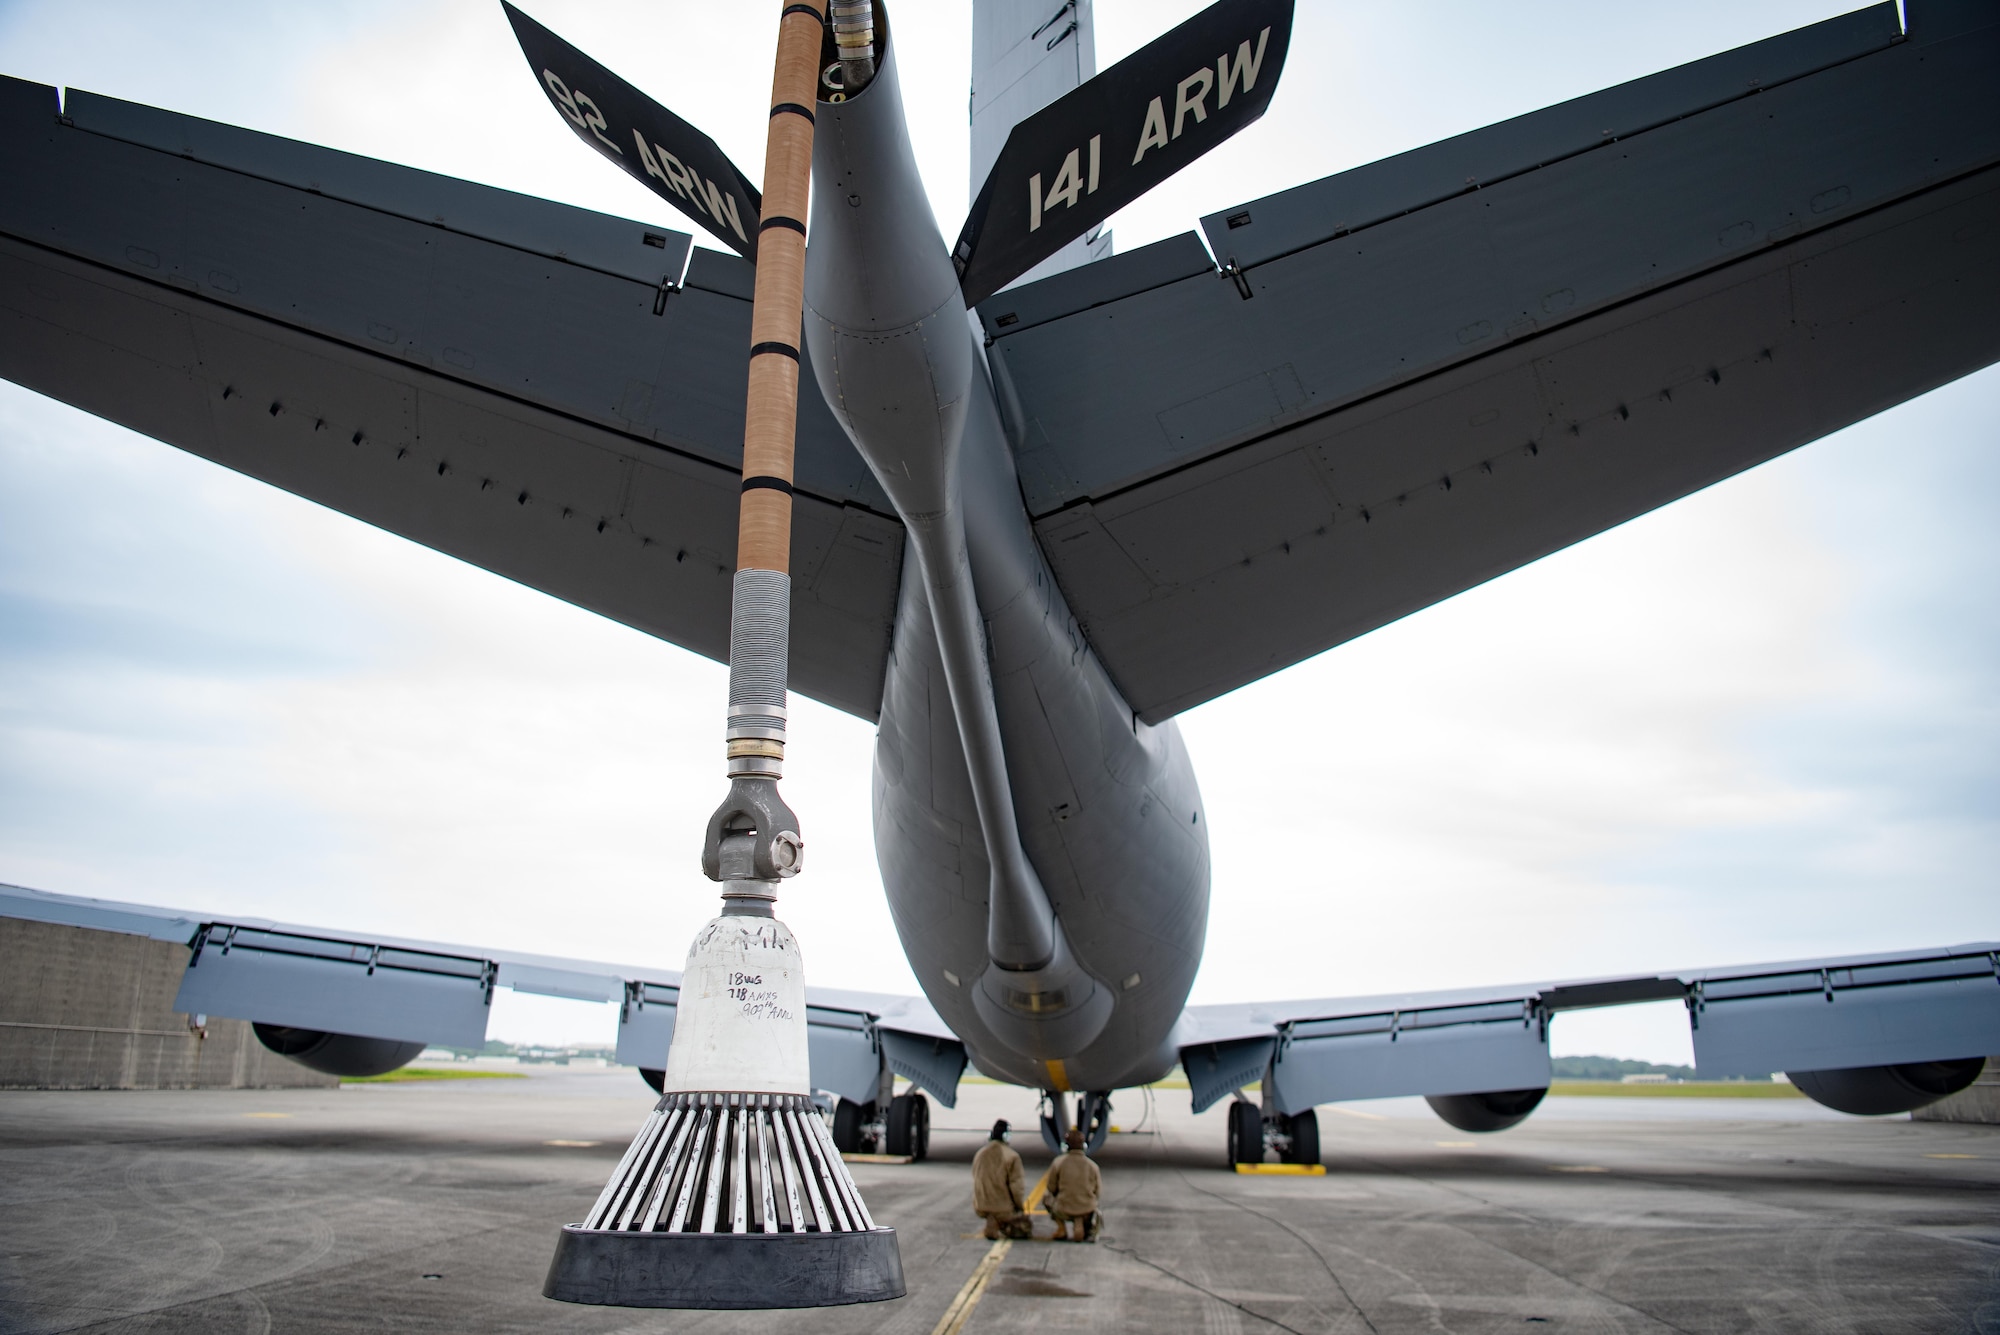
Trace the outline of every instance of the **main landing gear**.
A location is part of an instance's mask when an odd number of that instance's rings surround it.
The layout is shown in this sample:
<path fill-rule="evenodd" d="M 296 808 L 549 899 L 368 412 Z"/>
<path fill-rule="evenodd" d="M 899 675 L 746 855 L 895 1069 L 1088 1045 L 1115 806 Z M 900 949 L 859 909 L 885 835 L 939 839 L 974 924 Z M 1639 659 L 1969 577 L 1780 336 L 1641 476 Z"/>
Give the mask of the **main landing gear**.
<path fill-rule="evenodd" d="M 1280 1163 L 1308 1165 L 1322 1161 L 1316 1112 L 1310 1109 L 1291 1115 L 1262 1113 L 1258 1105 L 1239 1098 L 1229 1105 L 1227 1129 L 1227 1161 L 1230 1165 L 1263 1163 L 1267 1152 L 1276 1151 Z"/>
<path fill-rule="evenodd" d="M 928 1155 L 930 1128 L 929 1104 L 925 1095 L 913 1090 L 890 1099 L 885 1107 L 874 1101 L 859 1104 L 843 1098 L 836 1103 L 832 1127 L 832 1137 L 836 1148 L 844 1153 L 881 1153 L 923 1161 Z"/>

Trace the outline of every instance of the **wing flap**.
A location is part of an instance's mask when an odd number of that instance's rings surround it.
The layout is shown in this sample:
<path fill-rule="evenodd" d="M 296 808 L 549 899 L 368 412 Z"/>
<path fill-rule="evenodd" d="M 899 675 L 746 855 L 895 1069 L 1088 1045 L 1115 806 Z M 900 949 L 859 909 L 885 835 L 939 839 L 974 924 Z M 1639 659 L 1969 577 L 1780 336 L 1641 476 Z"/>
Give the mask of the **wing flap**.
<path fill-rule="evenodd" d="M 1447 1006 L 1353 1016 L 1289 1025 L 1273 1074 L 1275 1102 L 1281 1111 L 1294 1111 L 1327 1102 L 1404 1095 L 1440 1095 L 1546 1088 L 1551 1077 L 1545 1018 L 1531 1001 L 1470 1006 Z"/>
<path fill-rule="evenodd" d="M 1362 997 L 1188 1007 L 1177 1033 L 1197 1112 L 1235 1088 L 1268 1077 L 1277 1111 L 1289 1115 L 1322 1103 L 1381 1097 L 1468 1094 L 1544 1088 L 1550 1083 L 1549 1027 L 1565 1011 L 1670 1000 L 1687 1003 L 1700 1078 L 1765 1077 L 1774 1072 L 1837 1069 L 1965 1059 L 2000 1051 L 2000 945 L 1980 943 L 1943 948 L 1679 972 Z"/>
<path fill-rule="evenodd" d="M 664 1070 L 667 1055 L 670 1050 L 677 1014 L 679 987 L 675 985 L 636 980 L 626 981 L 615 1055 L 618 1063 L 645 1069 Z"/>
<path fill-rule="evenodd" d="M 1761 1077 L 1780 1071 L 1808 1071 L 1955 1060 L 2000 1052 L 2000 954 L 1975 947 L 1920 957 L 1761 972 L 1717 971 L 1694 981 L 1691 1003 L 1697 1069 L 1702 1078 Z"/>
<path fill-rule="evenodd" d="M 483 1044 L 494 973 L 490 961 L 471 956 L 375 945 L 229 924 L 210 924 L 198 934 L 172 1009 L 178 1012 L 244 1018 L 260 1023 L 402 1041 L 477 1048 Z"/>

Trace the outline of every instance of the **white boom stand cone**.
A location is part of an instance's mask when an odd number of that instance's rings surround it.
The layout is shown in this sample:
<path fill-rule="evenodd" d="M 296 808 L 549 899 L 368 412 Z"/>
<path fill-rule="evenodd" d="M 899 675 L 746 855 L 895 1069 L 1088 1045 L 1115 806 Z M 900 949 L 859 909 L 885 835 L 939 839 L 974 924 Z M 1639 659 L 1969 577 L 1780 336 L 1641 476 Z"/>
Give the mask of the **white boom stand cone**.
<path fill-rule="evenodd" d="M 636 1307 L 751 1309 L 828 1306 L 900 1298 L 905 1289 L 895 1232 L 875 1225 L 811 1098 L 803 969 L 796 940 L 772 912 L 778 884 L 800 870 L 799 822 L 777 793 L 784 755 L 790 590 L 788 569 L 805 245 L 815 91 L 828 54 L 837 55 L 847 93 L 866 85 L 876 52 L 871 0 L 837 0 L 833 29 L 825 27 L 824 0 L 791 0 L 781 16 L 753 306 L 738 550 L 730 634 L 730 692 L 726 746 L 730 794 L 709 822 L 702 860 L 705 874 L 723 885 L 724 911 L 701 930 L 688 954 L 660 1099 L 584 1220 L 564 1227 L 543 1291 L 562 1301 Z"/>
<path fill-rule="evenodd" d="M 766 882 L 727 881 L 725 911 L 701 929 L 687 959 L 662 1095 L 585 1219 L 564 1229 L 543 1293 L 564 1301 L 638 1307 L 757 1308 L 826 1306 L 898 1298 L 906 1292 L 894 1230 L 876 1227 L 810 1096 L 802 960 L 792 933 L 770 913 Z"/>

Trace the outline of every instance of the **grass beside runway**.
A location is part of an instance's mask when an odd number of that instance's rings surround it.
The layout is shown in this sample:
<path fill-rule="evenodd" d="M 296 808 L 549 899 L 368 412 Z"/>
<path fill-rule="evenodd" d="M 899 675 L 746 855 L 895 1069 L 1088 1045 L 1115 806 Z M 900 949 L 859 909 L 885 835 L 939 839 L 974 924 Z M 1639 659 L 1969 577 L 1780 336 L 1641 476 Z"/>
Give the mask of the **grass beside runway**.
<path fill-rule="evenodd" d="M 1190 1088 L 1188 1080 L 1177 1072 L 1143 1087 L 1145 1088 L 1175 1090 L 1186 1090 Z M 1005 1081 L 997 1080 L 968 1069 L 960 1080 L 960 1084 L 997 1086 L 1010 1085 Z M 1247 1091 L 1255 1091 L 1261 1087 L 1256 1081 L 1242 1087 Z M 899 1091 L 904 1087 L 899 1085 Z"/>
<path fill-rule="evenodd" d="M 1762 1081 L 1688 1081 L 1684 1082 L 1629 1084 L 1607 1081 L 1559 1081 L 1552 1082 L 1549 1091 L 1550 1096 L 1626 1097 L 1791 1099 L 1804 1097 L 1792 1084 Z"/>
<path fill-rule="evenodd" d="M 1766 1081 L 1691 1081 L 1629 1084 L 1605 1080 L 1559 1080 L 1552 1081 L 1549 1091 L 1550 1096 L 1670 1098 L 1720 1098 L 1795 1099 L 1804 1097 L 1792 1084 Z M 1184 1077 L 1173 1075 L 1153 1084 L 1148 1088 L 1167 1090 L 1185 1090 L 1190 1087 Z M 1005 1083 L 969 1072 L 960 1081 L 965 1084 L 999 1085 Z M 1254 1083 L 1244 1086 L 1245 1093 L 1256 1093 L 1261 1087 Z"/>
<path fill-rule="evenodd" d="M 477 1079 L 517 1079 L 526 1078 L 523 1072 L 485 1069 L 413 1068 L 406 1067 L 380 1075 L 360 1077 L 342 1077 L 341 1084 L 362 1083 L 385 1083 Z"/>

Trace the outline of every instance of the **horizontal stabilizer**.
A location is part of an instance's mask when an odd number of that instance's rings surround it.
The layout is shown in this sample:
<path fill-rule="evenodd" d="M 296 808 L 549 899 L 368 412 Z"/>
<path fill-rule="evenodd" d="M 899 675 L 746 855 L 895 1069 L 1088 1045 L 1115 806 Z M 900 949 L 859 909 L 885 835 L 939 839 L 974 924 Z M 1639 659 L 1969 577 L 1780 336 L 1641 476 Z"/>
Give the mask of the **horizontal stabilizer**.
<path fill-rule="evenodd" d="M 1292 25 L 1293 0 L 1222 0 L 1015 126 L 977 197 L 952 253 L 968 305 L 975 305 L 1263 115 L 1282 71 Z"/>
<path fill-rule="evenodd" d="M 503 0 L 503 5 L 523 51 L 550 102 L 583 141 L 696 222 L 731 249 L 754 261 L 761 193 L 708 136 L 670 112 L 641 91 Z"/>
<path fill-rule="evenodd" d="M 333 509 L 721 661 L 727 654 L 754 265 L 667 229 L 72 90 L 59 117 L 56 90 L 0 77 L 0 180 L 35 182 L 34 190 L 0 191 L 0 376 Z M 872 718 L 879 704 L 899 576 L 902 532 L 887 498 L 818 394 L 800 401 L 794 518 L 792 689 Z"/>
<path fill-rule="evenodd" d="M 1158 722 L 1996 361 L 2000 342 L 2000 24 L 1980 28 L 1955 4 L 1912 0 L 1909 35 L 1885 3 L 1220 212 L 1204 223 L 1220 277 L 1191 235 L 1005 291 L 979 309 L 1038 539 L 1084 637 L 1143 722 Z"/>

